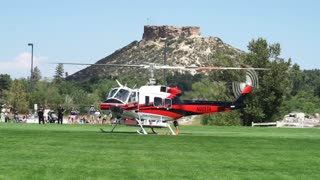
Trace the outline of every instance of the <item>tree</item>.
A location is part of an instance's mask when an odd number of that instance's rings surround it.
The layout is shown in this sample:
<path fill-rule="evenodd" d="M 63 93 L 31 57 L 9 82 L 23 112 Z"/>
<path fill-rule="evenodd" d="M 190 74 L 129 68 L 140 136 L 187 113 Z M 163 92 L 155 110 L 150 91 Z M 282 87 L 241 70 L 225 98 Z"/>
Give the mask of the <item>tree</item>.
<path fill-rule="evenodd" d="M 92 96 L 96 96 L 98 98 L 98 102 L 99 100 L 101 101 L 106 99 L 111 88 L 116 87 L 117 85 L 115 81 L 105 80 L 100 80 L 97 84 L 91 85 L 93 90 L 92 95 Z"/>
<path fill-rule="evenodd" d="M 320 99 L 315 96 L 314 96 L 312 92 L 308 92 L 304 91 L 300 90 L 302 91 L 298 91 L 296 95 L 291 97 L 292 98 L 288 98 L 288 100 L 284 101 L 283 105 L 281 108 L 282 114 L 287 114 L 291 112 L 303 112 L 308 114 L 312 114 L 319 113 L 320 111 Z"/>
<path fill-rule="evenodd" d="M 200 81 L 192 84 L 192 91 L 191 93 L 187 93 L 185 94 L 183 99 L 187 99 L 208 100 L 225 100 L 230 99 L 230 97 L 227 92 L 227 90 L 225 86 L 225 82 L 221 82 L 213 81 L 208 78 L 204 78 Z M 206 125 L 240 125 L 239 111 L 232 111 L 234 112 L 222 113 L 218 113 L 207 115 L 202 115 L 201 118 L 201 124 Z"/>
<path fill-rule="evenodd" d="M 32 82 L 34 83 L 40 81 L 41 77 L 42 79 L 40 70 L 36 65 L 33 70 L 32 77 Z"/>
<path fill-rule="evenodd" d="M 0 74 L 0 104 L 2 100 L 3 101 L 4 101 L 6 97 L 4 97 L 4 91 L 9 89 L 10 85 L 12 81 L 10 75 L 6 74 Z"/>
<path fill-rule="evenodd" d="M 289 60 L 288 62 L 283 59 L 279 57 L 281 50 L 280 45 L 277 43 L 269 45 L 265 39 L 259 38 L 259 39 L 251 41 L 248 46 L 249 51 L 250 52 L 243 56 L 245 64 L 251 65 L 253 67 L 268 68 L 271 70 L 265 71 L 261 71 L 257 72 L 259 77 L 259 88 L 254 90 L 251 96 L 247 99 L 248 108 L 241 110 L 241 117 L 244 125 L 251 125 L 251 121 L 257 122 L 277 121 L 281 116 L 280 112 L 280 108 L 285 98 L 285 97 L 289 95 L 289 91 L 290 85 L 288 77 L 288 70 L 289 70 L 291 61 Z"/>
<path fill-rule="evenodd" d="M 293 96 L 295 96 L 300 89 L 303 88 L 303 73 L 300 69 L 299 65 L 295 64 L 294 64 L 290 70 L 290 74 L 289 79 L 291 83 L 291 87 L 292 86 L 290 94 Z"/>
<path fill-rule="evenodd" d="M 28 112 L 28 108 L 27 93 L 26 88 L 21 80 L 14 80 L 11 85 L 8 92 L 8 97 L 9 105 L 12 106 L 13 109 L 18 111 L 21 113 L 26 113 Z"/>
<path fill-rule="evenodd" d="M 12 80 L 10 76 L 11 75 L 5 74 L 0 74 L 0 90 L 9 89 L 10 84 Z"/>
<path fill-rule="evenodd" d="M 237 126 L 241 124 L 240 113 L 239 111 L 229 111 L 231 112 L 216 113 L 207 115 L 203 115 L 201 118 L 201 124 L 204 125 L 209 125 L 226 126 Z"/>
<path fill-rule="evenodd" d="M 34 86 L 33 91 L 30 93 L 29 98 L 30 104 L 32 108 L 33 104 L 37 104 L 42 106 L 46 106 L 48 104 L 47 100 L 48 96 L 49 88 L 48 89 L 49 83 L 44 81 L 40 81 L 34 84 Z"/>
<path fill-rule="evenodd" d="M 60 84 L 63 80 L 64 82 L 64 80 L 63 76 L 64 72 L 63 64 L 58 64 L 55 70 L 54 81 L 55 83 Z"/>

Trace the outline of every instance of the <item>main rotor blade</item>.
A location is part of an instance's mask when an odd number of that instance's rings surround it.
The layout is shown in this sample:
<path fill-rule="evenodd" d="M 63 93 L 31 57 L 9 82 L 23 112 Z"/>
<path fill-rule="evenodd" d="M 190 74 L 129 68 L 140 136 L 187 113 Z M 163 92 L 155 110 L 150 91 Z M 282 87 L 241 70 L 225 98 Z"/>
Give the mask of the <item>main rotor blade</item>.
<path fill-rule="evenodd" d="M 197 67 L 196 70 L 271 70 L 267 68 L 259 68 L 245 67 L 241 68 L 243 67 L 217 67 L 211 66 L 213 67 L 208 66 L 210 67 Z"/>
<path fill-rule="evenodd" d="M 162 69 L 185 70 L 198 70 L 196 71 L 205 70 L 271 70 L 267 68 L 261 68 L 243 67 L 224 67 L 206 66 L 201 67 L 197 66 L 154 66 L 154 69 Z"/>
<path fill-rule="evenodd" d="M 97 64 L 81 63 L 54 63 L 52 64 L 57 64 L 72 65 L 85 65 L 100 66 L 111 66 L 126 67 L 136 67 L 145 68 L 149 68 L 149 65 L 138 65 L 132 64 L 134 65 L 126 64 Z"/>

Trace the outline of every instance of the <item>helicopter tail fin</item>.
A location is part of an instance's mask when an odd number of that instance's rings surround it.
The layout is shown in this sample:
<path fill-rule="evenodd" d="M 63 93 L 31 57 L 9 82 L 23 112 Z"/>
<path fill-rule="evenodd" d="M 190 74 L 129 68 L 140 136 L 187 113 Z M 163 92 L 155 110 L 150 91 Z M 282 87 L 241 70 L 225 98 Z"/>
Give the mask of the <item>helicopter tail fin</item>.
<path fill-rule="evenodd" d="M 243 89 L 241 93 L 235 101 L 235 103 L 243 103 L 244 100 L 249 93 L 251 93 L 252 89 L 252 86 L 250 85 L 246 85 L 244 89 Z"/>

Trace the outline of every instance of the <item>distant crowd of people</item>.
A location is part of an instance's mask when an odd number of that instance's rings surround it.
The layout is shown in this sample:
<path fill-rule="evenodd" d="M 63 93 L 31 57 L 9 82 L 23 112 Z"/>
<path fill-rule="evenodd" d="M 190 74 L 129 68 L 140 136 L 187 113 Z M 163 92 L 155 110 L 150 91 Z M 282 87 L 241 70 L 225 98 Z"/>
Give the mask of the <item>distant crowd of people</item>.
<path fill-rule="evenodd" d="M 76 109 L 72 108 L 67 119 L 66 118 L 64 122 L 64 116 L 65 110 L 61 105 L 57 108 L 57 112 L 58 116 L 55 115 L 55 113 L 48 113 L 48 119 L 50 123 L 50 119 L 54 119 L 53 122 L 57 121 L 58 124 L 63 124 L 63 122 L 70 124 L 83 124 L 87 123 L 94 124 L 106 124 L 110 119 L 108 115 L 103 115 L 103 118 L 101 113 L 98 109 L 96 110 L 92 104 L 90 107 L 88 113 L 89 114 L 89 118 L 86 117 L 88 116 L 84 114 L 80 116 L 80 115 Z M 44 118 L 45 111 L 41 105 L 38 111 L 39 124 L 43 124 L 45 123 Z"/>
<path fill-rule="evenodd" d="M 92 104 L 89 108 L 88 113 L 89 114 L 80 114 L 75 108 L 71 108 L 70 112 L 68 114 L 62 105 L 58 105 L 60 106 L 56 109 L 56 111 L 48 108 L 44 108 L 41 104 L 37 110 L 35 117 L 37 116 L 37 119 L 39 124 L 51 123 L 64 124 L 62 123 L 75 124 L 87 124 L 85 123 L 94 124 L 105 124 L 110 123 L 110 116 L 106 114 L 102 114 L 97 108 L 96 110 Z M 22 115 L 17 111 L 12 111 L 12 108 L 6 108 L 5 105 L 0 105 L 0 122 L 14 122 L 18 123 L 19 122 L 26 123 L 28 118 L 29 120 L 32 116 L 31 114 L 27 115 Z"/>
<path fill-rule="evenodd" d="M 11 121 L 10 116 L 12 116 L 12 121 L 15 122 L 26 122 L 27 120 L 27 115 L 20 116 L 18 113 L 18 111 L 13 111 L 13 114 L 12 112 L 12 108 L 8 107 L 7 109 L 4 103 L 3 105 L 0 105 L 0 122 L 6 122 L 6 123 Z"/>

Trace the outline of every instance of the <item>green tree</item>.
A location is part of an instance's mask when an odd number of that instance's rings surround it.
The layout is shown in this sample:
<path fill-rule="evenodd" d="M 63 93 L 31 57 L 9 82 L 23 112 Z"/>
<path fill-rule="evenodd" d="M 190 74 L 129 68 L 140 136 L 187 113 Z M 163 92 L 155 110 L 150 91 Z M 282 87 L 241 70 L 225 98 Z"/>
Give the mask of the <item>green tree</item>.
<path fill-rule="evenodd" d="M 9 76 L 11 75 L 5 74 L 0 74 L 0 88 L 1 90 L 8 89 L 9 89 L 10 85 L 12 81 L 11 77 Z"/>
<path fill-rule="evenodd" d="M 204 78 L 200 81 L 192 84 L 192 91 L 189 93 L 184 94 L 184 99 L 210 100 L 212 100 L 223 101 L 231 98 L 228 94 L 225 86 L 225 82 L 221 82 L 213 81 L 208 78 Z M 231 111 L 233 112 L 223 113 L 218 113 L 207 115 L 202 115 L 201 118 L 201 124 L 206 125 L 240 125 L 240 122 L 239 111 Z"/>
<path fill-rule="evenodd" d="M 257 72 L 259 77 L 259 88 L 254 90 L 253 94 L 249 97 L 247 101 L 248 107 L 242 110 L 241 117 L 244 125 L 250 125 L 252 121 L 257 122 L 262 122 L 275 121 L 279 119 L 281 115 L 280 112 L 280 108 L 285 97 L 289 95 L 289 90 L 290 85 L 288 77 L 289 76 L 288 71 L 290 67 L 290 60 L 286 61 L 279 57 L 281 51 L 279 43 L 269 45 L 265 39 L 259 38 L 259 39 L 251 41 L 248 46 L 249 51 L 250 52 L 243 56 L 245 64 L 249 64 L 253 67 L 268 68 L 271 70 L 267 71 L 261 71 Z"/>
<path fill-rule="evenodd" d="M 2 101 L 6 101 L 5 92 L 7 90 L 8 90 L 12 81 L 11 77 L 9 76 L 11 75 L 5 74 L 0 74 L 0 103 L 2 103 Z"/>
<path fill-rule="evenodd" d="M 111 89 L 112 88 L 117 86 L 116 82 L 115 81 L 107 80 L 101 80 L 96 84 L 92 85 L 93 92 L 92 95 L 95 96 L 101 101 L 105 100 L 108 96 L 108 94 Z"/>
<path fill-rule="evenodd" d="M 9 105 L 13 107 L 13 109 L 18 111 L 21 113 L 26 113 L 28 112 L 28 108 L 27 93 L 26 88 L 21 80 L 14 80 L 11 85 L 8 92 L 8 97 Z"/>
<path fill-rule="evenodd" d="M 225 83 L 223 82 L 215 82 L 211 81 L 208 77 L 206 78 L 204 78 L 200 81 L 192 84 L 192 89 L 191 93 L 188 93 L 183 96 L 183 98 L 202 100 L 211 100 L 224 99 L 228 98 L 227 93 L 226 95 Z"/>
<path fill-rule="evenodd" d="M 201 124 L 204 125 L 209 125 L 226 126 L 237 126 L 241 125 L 240 111 L 231 111 L 230 112 L 216 113 L 208 115 L 203 115 L 201 118 Z"/>
<path fill-rule="evenodd" d="M 41 80 L 39 79 L 43 78 L 41 76 L 41 71 L 40 70 L 36 65 L 33 70 L 32 77 L 32 82 L 35 83 L 39 81 Z"/>
<path fill-rule="evenodd" d="M 38 104 L 38 106 L 47 106 L 48 104 L 48 100 L 49 96 L 48 95 L 50 82 L 40 81 L 34 84 L 34 86 L 33 91 L 30 93 L 29 98 L 31 107 L 33 107 L 33 104 Z"/>
<path fill-rule="evenodd" d="M 309 114 L 320 113 L 320 99 L 311 92 L 309 90 L 309 92 L 301 90 L 302 91 L 298 91 L 296 95 L 285 101 L 284 102 L 282 107 L 281 108 L 282 114 L 287 114 L 291 112 L 303 112 Z"/>
<path fill-rule="evenodd" d="M 65 101 L 64 106 L 65 104 L 65 109 L 69 109 L 70 111 L 73 107 L 74 108 L 81 113 L 87 113 L 91 104 L 93 104 L 97 107 L 101 101 L 96 95 L 89 93 L 81 89 L 77 89 L 79 90 L 76 90 L 70 94 L 65 95 Z"/>
<path fill-rule="evenodd" d="M 193 75 L 187 72 L 183 73 L 176 72 L 172 73 L 174 74 L 168 73 L 166 80 L 168 85 L 171 86 L 176 86 L 180 88 L 183 92 L 191 91 L 192 89 L 192 84 L 195 82 L 199 82 L 202 78 L 202 74 L 199 74 Z"/>
<path fill-rule="evenodd" d="M 320 85 L 320 70 L 304 70 L 303 73 L 303 86 L 301 90 L 309 91 L 313 91 L 314 95 L 320 97 L 320 91 L 319 93 Z"/>
<path fill-rule="evenodd" d="M 64 73 L 64 69 L 63 64 L 58 64 L 56 67 L 55 71 L 54 80 L 55 83 L 60 84 L 63 80 L 64 82 L 64 76 L 63 78 Z"/>

